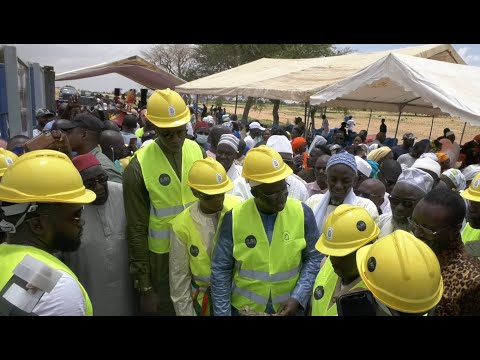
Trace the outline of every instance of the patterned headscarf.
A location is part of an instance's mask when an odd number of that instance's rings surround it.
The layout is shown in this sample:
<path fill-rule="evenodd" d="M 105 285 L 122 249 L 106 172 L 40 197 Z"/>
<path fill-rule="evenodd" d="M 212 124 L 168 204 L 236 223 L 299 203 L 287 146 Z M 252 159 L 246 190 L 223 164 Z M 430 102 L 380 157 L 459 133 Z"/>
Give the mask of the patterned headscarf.
<path fill-rule="evenodd" d="M 370 152 L 367 157 L 368 160 L 373 160 L 377 162 L 378 163 L 379 162 L 387 156 L 391 151 L 391 149 L 390 148 L 386 146 L 383 146 L 379 148 Z"/>
<path fill-rule="evenodd" d="M 465 190 L 466 186 L 466 181 L 465 177 L 459 170 L 455 169 L 449 169 L 445 171 L 441 174 L 449 178 L 453 183 L 459 192 L 460 191 Z"/>
<path fill-rule="evenodd" d="M 420 190 L 426 194 L 432 189 L 434 181 L 431 175 L 430 175 L 424 171 L 417 168 L 408 168 L 401 173 L 398 179 L 396 184 L 405 183 L 410 185 Z"/>
<path fill-rule="evenodd" d="M 355 158 L 353 155 L 346 152 L 342 152 L 331 156 L 327 163 L 326 169 L 328 170 L 331 167 L 335 165 L 340 164 L 345 165 L 349 167 L 357 174 L 357 167 L 356 163 Z"/>

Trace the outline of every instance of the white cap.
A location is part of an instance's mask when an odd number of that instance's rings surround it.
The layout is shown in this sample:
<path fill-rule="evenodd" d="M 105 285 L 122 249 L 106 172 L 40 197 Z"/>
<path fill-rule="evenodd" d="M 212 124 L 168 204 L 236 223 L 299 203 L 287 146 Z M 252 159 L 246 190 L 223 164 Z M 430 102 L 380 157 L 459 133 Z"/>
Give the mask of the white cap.
<path fill-rule="evenodd" d="M 265 129 L 265 128 L 261 126 L 258 122 L 252 122 L 251 124 L 250 122 L 249 129 L 258 129 L 262 131 L 266 130 Z"/>
<path fill-rule="evenodd" d="M 429 158 L 418 158 L 411 167 L 412 168 L 425 169 L 433 172 L 437 174 L 439 178 L 441 174 L 441 167 L 439 163 Z"/>
<path fill-rule="evenodd" d="M 273 148 L 275 150 L 280 153 L 288 153 L 293 155 L 293 152 L 291 144 L 287 137 L 283 135 L 271 135 L 267 141 L 266 146 Z"/>
<path fill-rule="evenodd" d="M 465 168 L 464 168 L 462 172 L 465 177 L 466 181 L 471 181 L 476 175 L 480 173 L 480 165 L 477 165 L 473 164 L 475 165 L 470 165 Z"/>
<path fill-rule="evenodd" d="M 453 131 L 450 131 L 446 133 L 445 136 L 447 137 L 455 134 L 454 133 Z"/>
<path fill-rule="evenodd" d="M 372 168 L 370 164 L 359 156 L 355 156 L 355 159 L 357 167 L 357 171 L 359 171 L 364 175 L 369 178 L 372 171 Z"/>

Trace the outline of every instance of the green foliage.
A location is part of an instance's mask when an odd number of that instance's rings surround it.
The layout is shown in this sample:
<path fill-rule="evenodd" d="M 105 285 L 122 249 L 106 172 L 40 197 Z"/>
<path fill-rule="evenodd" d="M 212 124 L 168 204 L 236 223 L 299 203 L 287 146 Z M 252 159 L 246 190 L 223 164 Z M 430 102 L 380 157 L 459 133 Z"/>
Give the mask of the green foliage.
<path fill-rule="evenodd" d="M 265 106 L 265 101 L 260 98 L 256 98 L 254 104 L 252 105 L 252 109 L 261 113 Z"/>
<path fill-rule="evenodd" d="M 218 106 L 222 107 L 226 99 L 222 96 L 218 96 L 215 100 L 215 104 L 218 108 Z"/>
<path fill-rule="evenodd" d="M 195 70 L 198 78 L 210 75 L 254 61 L 263 58 L 311 58 L 337 55 L 351 52 L 350 48 L 338 49 L 333 44 L 197 44 L 192 54 L 196 64 Z"/>

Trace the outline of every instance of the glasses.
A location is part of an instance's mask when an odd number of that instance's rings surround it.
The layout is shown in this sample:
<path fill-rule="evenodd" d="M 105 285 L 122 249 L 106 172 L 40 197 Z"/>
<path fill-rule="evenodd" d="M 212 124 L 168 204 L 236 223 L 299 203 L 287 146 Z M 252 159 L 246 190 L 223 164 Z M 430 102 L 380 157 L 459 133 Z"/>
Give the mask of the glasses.
<path fill-rule="evenodd" d="M 412 232 L 414 232 L 417 230 L 421 230 L 423 234 L 424 234 L 428 237 L 430 237 L 434 236 L 447 229 L 450 228 L 450 225 L 436 231 L 434 231 L 416 223 L 411 217 L 408 217 L 408 222 L 410 226 Z"/>
<path fill-rule="evenodd" d="M 102 185 L 106 183 L 108 180 L 108 176 L 103 174 L 101 175 L 94 179 L 89 179 L 84 181 L 84 184 L 85 188 L 90 189 L 94 188 L 96 185 L 98 183 Z"/>
<path fill-rule="evenodd" d="M 80 209 L 76 211 L 73 215 L 74 215 L 71 219 L 75 222 L 80 222 L 82 213 L 83 213 L 84 207 L 84 205 L 82 205 Z M 30 218 L 25 221 L 28 222 L 32 220 L 35 216 L 35 215 L 40 216 L 50 216 L 50 214 L 37 213 L 35 211 Z"/>
<path fill-rule="evenodd" d="M 356 190 L 358 191 L 354 191 L 355 195 L 360 197 L 368 199 L 373 198 L 383 198 L 384 196 L 372 194 L 370 193 L 360 191 Z"/>
<path fill-rule="evenodd" d="M 399 198 L 395 196 L 390 195 L 389 198 L 390 201 L 392 205 L 396 206 L 400 204 L 400 203 L 406 208 L 410 208 L 414 206 L 419 200 L 403 199 Z"/>
<path fill-rule="evenodd" d="M 277 199 L 281 196 L 288 196 L 290 185 L 287 183 L 285 188 L 277 192 L 270 194 L 266 194 L 262 192 L 259 189 L 258 192 L 259 192 L 261 196 L 265 197 L 267 199 L 272 201 Z"/>
<path fill-rule="evenodd" d="M 224 194 L 225 193 L 217 194 L 213 194 L 211 195 L 199 192 L 198 195 L 198 197 L 202 200 L 211 200 L 216 197 L 223 196 Z"/>
<path fill-rule="evenodd" d="M 163 138 L 169 140 L 167 139 L 171 139 L 176 135 L 178 138 L 182 138 L 186 137 L 187 134 L 187 130 L 183 129 L 181 130 L 165 132 L 159 132 L 158 135 Z"/>

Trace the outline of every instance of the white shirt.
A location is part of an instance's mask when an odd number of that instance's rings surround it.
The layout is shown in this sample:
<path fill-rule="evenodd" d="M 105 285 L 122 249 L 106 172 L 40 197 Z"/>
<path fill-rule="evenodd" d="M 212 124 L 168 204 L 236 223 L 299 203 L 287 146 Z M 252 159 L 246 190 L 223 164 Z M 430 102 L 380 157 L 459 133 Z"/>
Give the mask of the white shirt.
<path fill-rule="evenodd" d="M 249 200 L 247 199 L 254 197 L 251 193 L 251 187 L 241 175 L 234 180 L 233 181 L 234 188 L 226 193 L 227 194 L 233 195 L 238 197 L 242 199 L 243 200 Z"/>
<path fill-rule="evenodd" d="M 391 213 L 391 210 L 389 198 L 390 194 L 389 194 L 386 192 L 384 196 L 384 201 L 380 206 L 381 212 L 382 210 L 382 215 L 385 214 Z"/>
<path fill-rule="evenodd" d="M 355 127 L 355 125 L 356 125 L 354 120 L 352 119 L 351 119 L 347 121 L 347 130 L 354 131 Z"/>
<path fill-rule="evenodd" d="M 64 261 L 77 276 L 80 282 L 88 293 L 91 300 L 95 315 L 104 316 L 127 316 L 134 315 L 134 301 L 135 291 L 133 287 L 133 281 L 129 273 L 128 246 L 126 238 L 126 228 L 127 222 L 124 207 L 122 184 L 108 181 L 109 197 L 104 205 L 86 205 L 81 217 L 85 222 L 82 238 L 82 244 L 77 251 L 63 254 Z"/>
<path fill-rule="evenodd" d="M 378 211 L 374 203 L 370 200 L 357 196 L 356 195 L 355 206 L 359 206 L 365 209 L 370 215 L 374 221 L 378 224 L 379 218 Z M 313 195 L 307 199 L 306 204 L 308 206 L 314 211 L 315 206 L 319 203 L 325 194 L 317 194 Z M 332 205 L 328 205 L 326 213 L 322 221 L 325 222 L 328 217 L 334 210 L 337 206 Z"/>
<path fill-rule="evenodd" d="M 254 147 L 256 144 L 255 140 L 249 135 L 245 137 L 244 140 L 246 144 L 246 146 L 250 148 L 250 149 L 254 148 Z"/>
<path fill-rule="evenodd" d="M 292 198 L 296 199 L 302 202 L 306 202 L 309 197 L 309 194 L 305 184 L 306 184 L 304 180 L 303 179 L 299 180 L 300 178 L 296 175 L 292 174 L 285 179 L 287 184 L 289 185 L 289 189 L 288 196 Z"/>
<path fill-rule="evenodd" d="M 62 276 L 50 293 L 45 293 L 34 308 L 32 312 L 39 316 L 85 316 L 86 312 L 85 298 L 77 281 L 73 277 L 66 273 L 62 272 Z"/>
<path fill-rule="evenodd" d="M 230 179 L 232 182 L 239 177 L 243 176 L 242 175 L 242 173 L 243 167 L 234 163 L 233 162 L 231 166 L 229 169 L 226 174 Z"/>

